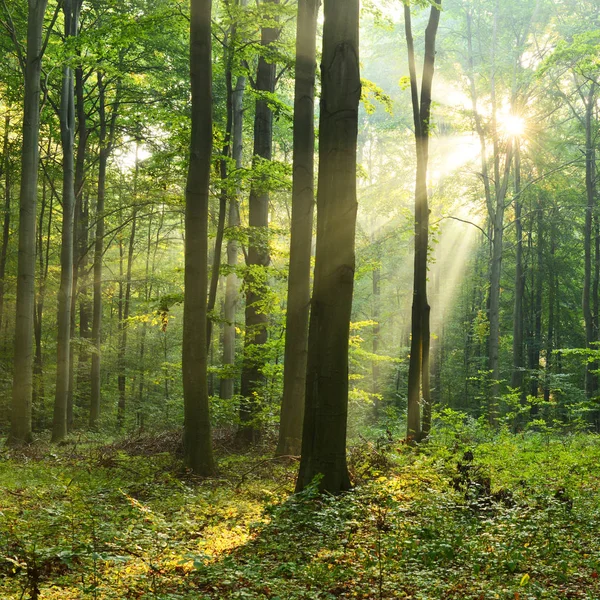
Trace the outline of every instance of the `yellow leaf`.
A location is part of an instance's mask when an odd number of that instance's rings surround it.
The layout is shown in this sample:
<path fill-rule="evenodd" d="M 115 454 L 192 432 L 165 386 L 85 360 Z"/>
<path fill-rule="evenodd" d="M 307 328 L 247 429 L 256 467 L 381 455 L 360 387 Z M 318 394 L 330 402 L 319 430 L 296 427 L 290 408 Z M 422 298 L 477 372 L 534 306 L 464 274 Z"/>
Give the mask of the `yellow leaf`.
<path fill-rule="evenodd" d="M 530 575 L 526 573 L 527 574 L 524 574 L 520 582 L 520 586 L 524 586 L 528 584 L 530 579 Z"/>

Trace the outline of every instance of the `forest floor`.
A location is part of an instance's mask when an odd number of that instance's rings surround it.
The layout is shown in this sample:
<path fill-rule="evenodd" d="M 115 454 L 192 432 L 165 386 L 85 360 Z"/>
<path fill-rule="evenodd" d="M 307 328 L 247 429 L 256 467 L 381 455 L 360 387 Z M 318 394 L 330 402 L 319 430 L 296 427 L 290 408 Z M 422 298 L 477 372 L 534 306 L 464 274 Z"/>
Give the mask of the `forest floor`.
<path fill-rule="evenodd" d="M 413 449 L 389 440 L 360 441 L 350 449 L 350 466 L 356 489 L 340 497 L 318 496 L 311 490 L 292 496 L 297 462 L 293 459 L 272 460 L 267 448 L 240 455 L 224 446 L 219 451 L 219 477 L 200 481 L 184 471 L 177 453 L 179 434 L 159 434 L 110 443 L 89 437 L 58 449 L 41 443 L 21 452 L 0 450 L 0 599 L 151 599 L 390 599 L 600 599 L 600 437 L 584 433 L 560 438 L 541 434 L 515 435 L 504 433 L 476 441 L 460 435 L 434 437 L 425 448 Z"/>

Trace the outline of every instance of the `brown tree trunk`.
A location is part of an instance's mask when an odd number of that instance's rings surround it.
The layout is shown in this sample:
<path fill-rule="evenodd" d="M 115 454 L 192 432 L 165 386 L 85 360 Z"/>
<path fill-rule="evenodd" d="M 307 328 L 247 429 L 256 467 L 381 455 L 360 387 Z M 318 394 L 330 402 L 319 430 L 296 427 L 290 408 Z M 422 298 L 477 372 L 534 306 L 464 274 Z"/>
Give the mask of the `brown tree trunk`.
<path fill-rule="evenodd" d="M 350 488 L 346 457 L 346 439 L 348 404 L 348 348 L 355 265 L 355 234 L 357 207 L 356 192 L 356 159 L 358 120 L 358 108 L 361 92 L 359 60 L 359 0 L 325 0 L 321 73 L 322 89 L 320 106 L 316 260 L 309 329 L 305 412 L 302 443 L 302 455 L 296 489 L 300 492 L 320 474 L 319 489 L 332 493 L 338 493 Z"/>
<path fill-rule="evenodd" d="M 207 349 L 210 350 L 213 325 L 213 313 L 215 306 L 220 275 L 221 257 L 229 199 L 228 184 L 228 163 L 231 153 L 231 141 L 233 125 L 233 97 L 234 91 L 232 85 L 233 51 L 232 47 L 233 39 L 225 52 L 226 115 L 225 139 L 222 151 L 222 157 L 219 163 L 221 182 L 218 217 L 209 290 L 207 310 Z"/>
<path fill-rule="evenodd" d="M 108 159 L 113 148 L 116 121 L 119 107 L 120 86 L 117 82 L 117 90 L 109 122 L 106 113 L 106 90 L 103 73 L 98 72 L 97 77 L 99 100 L 98 109 L 100 125 L 100 141 L 96 218 L 96 226 L 93 263 L 93 307 L 91 340 L 94 346 L 91 364 L 91 392 L 89 422 L 90 429 L 94 430 L 98 428 L 101 406 L 101 336 L 102 314 L 102 279 L 105 223 L 104 219 L 106 186 L 106 175 Z"/>
<path fill-rule="evenodd" d="M 118 388 L 119 394 L 117 420 L 118 429 L 121 430 L 124 423 L 126 407 L 126 365 L 128 332 L 131 298 L 131 283 L 136 234 L 138 206 L 137 205 L 137 197 L 139 170 L 138 146 L 136 142 L 136 150 L 135 169 L 133 187 L 133 205 L 131 221 L 131 229 L 129 238 L 125 278 L 125 290 L 120 323 L 119 358 Z"/>
<path fill-rule="evenodd" d="M 61 253 L 61 276 L 58 297 L 57 330 L 57 371 L 52 433 L 52 442 L 59 442 L 67 436 L 67 421 L 70 367 L 71 316 L 73 285 L 73 224 L 75 197 L 74 156 L 75 116 L 74 85 L 73 70 L 69 65 L 63 66 L 60 117 L 61 142 L 63 155 L 62 222 Z M 65 41 L 77 35 L 78 27 L 80 0 L 64 0 L 63 9 L 65 28 Z"/>
<path fill-rule="evenodd" d="M 235 351 L 236 329 L 235 324 L 239 285 L 239 281 L 235 271 L 238 261 L 238 245 L 234 231 L 240 225 L 238 197 L 240 192 L 238 188 L 229 198 L 228 211 L 228 227 L 231 231 L 227 244 L 227 259 L 229 271 L 226 280 L 224 309 L 223 346 L 223 365 L 228 370 L 226 376 L 220 380 L 220 398 L 229 399 L 233 397 L 235 380 L 232 371 L 235 361 Z M 232 146 L 232 159 L 237 170 L 242 169 L 243 139 L 243 98 L 247 79 L 243 76 L 238 76 L 232 99 L 233 135 Z M 246 2 L 242 0 L 239 5 L 245 6 Z"/>
<path fill-rule="evenodd" d="M 188 176 L 186 189 L 185 228 L 185 288 L 182 357 L 184 397 L 184 457 L 186 465 L 196 474 L 207 476 L 214 474 L 207 382 L 207 304 L 208 214 L 212 143 L 212 74 L 211 51 L 211 0 L 191 0 L 190 40 L 190 60 L 192 103 L 192 127 Z"/>
<path fill-rule="evenodd" d="M 241 377 L 240 427 L 237 438 L 246 443 L 255 441 L 259 432 L 254 421 L 257 410 L 255 395 L 264 381 L 262 370 L 264 363 L 260 347 L 267 342 L 268 334 L 267 330 L 268 316 L 259 305 L 268 292 L 265 269 L 270 263 L 268 231 L 269 192 L 264 182 L 253 182 L 249 200 L 249 242 L 245 277 L 246 295 L 244 353 L 244 359 Z M 256 102 L 254 129 L 254 165 L 260 160 L 270 161 L 272 156 L 272 133 L 273 115 L 268 102 L 264 96 L 258 95 Z M 268 62 L 263 54 L 259 59 L 255 89 L 259 92 L 274 93 L 276 64 Z M 276 27 L 263 27 L 261 31 L 261 45 L 268 49 L 274 44 L 280 34 Z M 263 0 L 267 3 L 278 4 L 280 0 Z"/>
<path fill-rule="evenodd" d="M 320 0 L 300 0 L 298 4 L 294 117 L 294 144 L 291 235 L 286 324 L 284 365 L 284 382 L 277 455 L 300 455 L 306 383 L 306 369 L 310 299 L 310 264 L 312 245 L 314 202 L 314 103 L 316 68 L 316 32 Z"/>
<path fill-rule="evenodd" d="M 1 333 L 3 319 L 4 307 L 5 274 L 8 250 L 8 245 L 10 234 L 11 206 L 11 184 L 10 173 L 11 167 L 9 155 L 9 145 L 10 117 L 7 113 L 5 117 L 4 127 L 3 155 L 2 156 L 3 160 L 5 196 L 4 203 L 4 209 L 2 233 L 2 244 L 0 248 L 0 331 Z"/>
<path fill-rule="evenodd" d="M 429 214 L 427 180 L 429 137 L 431 113 L 431 96 L 435 57 L 435 43 L 440 15 L 440 4 L 431 7 L 429 20 L 425 35 L 425 53 L 420 98 L 416 73 L 415 56 L 411 22 L 410 5 L 405 4 L 404 10 L 405 22 L 405 31 L 408 50 L 411 91 L 415 133 L 417 164 L 415 195 L 415 239 L 413 296 L 411 330 L 411 344 L 408 379 L 407 440 L 417 441 L 429 433 L 431 414 L 430 376 L 429 372 L 430 328 L 430 309 L 427 298 L 427 263 L 429 223 Z M 427 431 L 421 431 L 421 396 L 427 409 Z"/>
<path fill-rule="evenodd" d="M 585 125 L 586 141 L 586 187 L 587 203 L 585 216 L 584 239 L 584 275 L 583 306 L 583 315 L 585 324 L 586 340 L 586 346 L 590 349 L 595 349 L 596 338 L 594 328 L 594 317 L 592 309 L 593 298 L 591 298 L 592 286 L 592 245 L 593 223 L 595 208 L 596 182 L 595 149 L 593 138 L 593 119 L 595 107 L 596 83 L 591 83 L 586 103 Z M 586 361 L 585 386 L 586 394 L 590 399 L 597 390 L 597 377 L 594 372 L 594 364 Z"/>
<path fill-rule="evenodd" d="M 29 443 L 32 439 L 32 354 L 35 283 L 35 233 L 39 152 L 38 148 L 40 117 L 39 113 L 40 99 L 42 56 L 42 32 L 47 0 L 29 0 L 28 7 L 27 46 L 25 62 L 25 90 L 23 114 L 23 130 L 20 199 L 19 239 L 14 362 L 14 374 L 12 392 L 11 426 L 8 443 L 14 445 Z"/>
<path fill-rule="evenodd" d="M 73 290 L 71 308 L 71 339 L 75 338 L 77 305 L 79 300 L 79 337 L 84 340 L 89 339 L 90 308 L 88 284 L 88 245 L 89 204 L 87 198 L 84 203 L 83 189 L 85 176 L 85 163 L 88 135 L 87 120 L 85 111 L 83 69 L 79 65 L 75 70 L 75 93 L 77 117 L 78 141 L 75 163 L 75 203 L 73 253 Z M 89 400 L 89 368 L 87 364 L 89 360 L 89 353 L 84 343 L 81 345 L 78 356 L 77 372 L 75 372 L 75 346 L 71 343 L 70 362 L 69 387 L 67 411 L 67 425 L 69 432 L 72 428 L 74 420 L 74 409 L 76 385 L 80 404 L 86 405 Z M 82 394 L 86 395 L 87 401 L 82 404 L 81 399 Z"/>
<path fill-rule="evenodd" d="M 518 140 L 515 144 L 515 198 L 514 202 L 515 218 L 516 251 L 515 266 L 515 287 L 513 321 L 513 369 L 510 386 L 523 392 L 523 374 L 524 364 L 523 341 L 523 302 L 525 291 L 525 280 L 523 268 L 523 229 L 521 217 L 522 208 L 521 199 L 521 172 L 520 149 Z"/>

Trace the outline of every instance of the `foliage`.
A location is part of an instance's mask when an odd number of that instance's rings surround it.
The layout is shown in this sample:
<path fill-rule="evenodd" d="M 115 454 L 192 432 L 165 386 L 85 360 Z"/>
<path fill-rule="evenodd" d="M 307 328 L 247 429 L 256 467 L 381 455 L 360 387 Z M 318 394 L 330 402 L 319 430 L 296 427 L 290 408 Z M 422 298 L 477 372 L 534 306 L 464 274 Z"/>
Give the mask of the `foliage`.
<path fill-rule="evenodd" d="M 220 476 L 213 480 L 195 481 L 165 449 L 172 450 L 171 437 L 145 437 L 107 445 L 88 437 L 54 450 L 39 446 L 29 454 L 3 453 L 0 485 L 6 491 L 1 500 L 0 594 L 8 600 L 32 593 L 36 585 L 42 598 L 270 598 L 420 598 L 437 599 L 594 598 L 600 593 L 597 535 L 600 444 L 597 436 L 574 434 L 561 437 L 530 432 L 521 435 L 482 433 L 461 414 L 444 412 L 428 445 L 414 450 L 387 436 L 351 446 L 350 466 L 357 488 L 341 497 L 319 496 L 314 486 L 292 497 L 295 462 L 220 452 Z M 466 449 L 473 453 L 472 471 L 490 484 L 489 493 L 455 488 Z"/>

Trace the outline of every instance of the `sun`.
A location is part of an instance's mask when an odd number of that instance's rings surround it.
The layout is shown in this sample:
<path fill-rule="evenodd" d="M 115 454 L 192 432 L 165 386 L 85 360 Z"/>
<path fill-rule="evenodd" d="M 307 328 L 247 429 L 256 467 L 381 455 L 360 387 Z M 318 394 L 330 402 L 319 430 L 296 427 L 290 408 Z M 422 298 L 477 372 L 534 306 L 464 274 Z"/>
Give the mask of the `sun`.
<path fill-rule="evenodd" d="M 500 128 L 507 136 L 514 137 L 520 137 L 524 135 L 526 128 L 525 120 L 521 117 L 515 114 L 507 113 L 509 114 L 499 115 L 498 119 Z"/>

